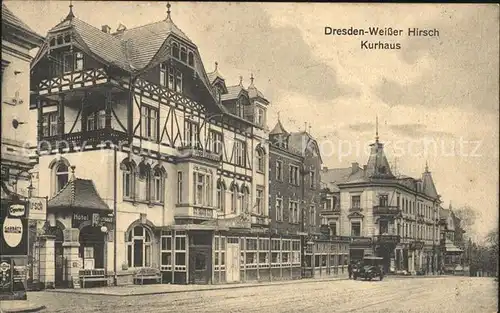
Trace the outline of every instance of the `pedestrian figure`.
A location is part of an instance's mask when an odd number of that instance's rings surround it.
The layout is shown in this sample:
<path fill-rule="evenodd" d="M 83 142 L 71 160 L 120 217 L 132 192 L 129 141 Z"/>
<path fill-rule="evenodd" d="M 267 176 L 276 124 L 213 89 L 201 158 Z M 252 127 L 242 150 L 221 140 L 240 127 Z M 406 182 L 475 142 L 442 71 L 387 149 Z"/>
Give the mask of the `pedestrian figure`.
<path fill-rule="evenodd" d="M 348 265 L 348 271 L 349 279 L 353 278 L 352 277 L 353 268 L 353 264 L 351 261 Z"/>

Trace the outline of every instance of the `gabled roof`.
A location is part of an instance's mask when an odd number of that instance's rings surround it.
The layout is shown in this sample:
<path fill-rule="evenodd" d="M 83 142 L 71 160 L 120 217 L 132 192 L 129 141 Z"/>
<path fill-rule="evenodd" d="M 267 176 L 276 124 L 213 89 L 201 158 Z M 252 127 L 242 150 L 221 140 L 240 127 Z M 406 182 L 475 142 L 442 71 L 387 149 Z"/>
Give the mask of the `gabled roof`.
<path fill-rule="evenodd" d="M 35 46 L 43 44 L 43 37 L 35 32 L 35 31 L 24 22 L 15 15 L 13 13 L 3 2 L 2 4 L 2 29 L 4 25 L 9 25 L 22 31 L 30 37 L 31 41 L 35 41 L 33 42 L 37 44 Z"/>
<path fill-rule="evenodd" d="M 62 209 L 70 209 L 75 208 L 84 210 L 101 211 L 111 211 L 109 207 L 102 199 L 98 193 L 92 180 L 73 178 L 52 198 L 48 202 L 48 208 L 55 209 L 57 208 Z"/>
<path fill-rule="evenodd" d="M 221 95 L 222 102 L 223 101 L 224 101 L 236 99 L 240 96 L 241 93 L 243 93 L 247 94 L 247 92 L 241 84 L 233 86 L 228 86 L 227 89 L 228 92 L 225 94 Z"/>

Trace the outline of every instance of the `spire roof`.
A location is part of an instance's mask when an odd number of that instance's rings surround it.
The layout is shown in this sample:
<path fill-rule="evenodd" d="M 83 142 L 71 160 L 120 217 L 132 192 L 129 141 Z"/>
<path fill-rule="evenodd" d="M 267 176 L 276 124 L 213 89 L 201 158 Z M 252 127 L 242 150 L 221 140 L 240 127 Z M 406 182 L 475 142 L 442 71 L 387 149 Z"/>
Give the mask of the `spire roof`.
<path fill-rule="evenodd" d="M 270 133 L 268 134 L 271 135 L 284 134 L 288 134 L 288 133 L 285 129 L 281 122 L 278 113 L 278 119 L 277 123 Z"/>

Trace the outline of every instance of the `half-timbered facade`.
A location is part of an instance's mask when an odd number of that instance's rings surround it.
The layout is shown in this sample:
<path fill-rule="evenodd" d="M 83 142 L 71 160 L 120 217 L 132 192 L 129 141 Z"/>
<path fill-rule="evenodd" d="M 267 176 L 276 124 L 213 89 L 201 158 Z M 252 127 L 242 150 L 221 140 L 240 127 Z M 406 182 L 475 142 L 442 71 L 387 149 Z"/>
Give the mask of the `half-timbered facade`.
<path fill-rule="evenodd" d="M 390 272 L 404 270 L 414 273 L 418 271 L 429 272 L 436 272 L 438 268 L 439 238 L 439 211 L 440 199 L 433 182 L 431 174 L 426 166 L 421 179 L 416 179 L 405 176 L 396 177 L 392 172 L 377 134 L 376 141 L 371 146 L 371 151 L 367 164 L 361 168 L 358 163 L 353 163 L 351 167 L 325 170 L 322 174 L 324 182 L 338 187 L 340 198 L 340 210 L 338 219 L 340 223 L 340 235 L 351 236 L 350 257 L 353 261 L 360 260 L 367 254 L 374 254 L 385 259 L 384 263 L 385 271 Z M 334 212 L 331 212 L 329 219 L 336 220 Z"/>
<path fill-rule="evenodd" d="M 78 256 L 79 268 L 93 270 L 101 268 L 116 281 L 134 269 L 149 267 L 160 269 L 165 282 L 195 282 L 199 283 L 239 281 L 251 276 L 246 269 L 272 268 L 271 248 L 273 244 L 266 231 L 269 224 L 268 209 L 268 147 L 264 126 L 268 101 L 253 83 L 245 89 L 242 84 L 228 86 L 217 68 L 211 73 L 206 72 L 197 47 L 173 22 L 169 10 L 165 20 L 130 29 L 122 25 L 113 33 L 106 24 L 99 29 L 77 18 L 70 9 L 68 16 L 49 31 L 45 42 L 32 63 L 32 97 L 31 108 L 37 112 L 40 179 L 48 184 L 40 184 L 40 194 L 56 200 L 48 203 L 49 219 L 58 220 L 51 225 L 78 235 L 62 238 L 80 244 Z M 100 203 L 97 210 L 91 204 L 75 206 L 74 198 L 60 197 L 69 186 L 95 189 L 90 193 L 94 203 Z M 83 231 L 85 227 L 101 227 L 106 244 L 92 244 L 99 236 L 84 241 L 82 234 L 99 231 Z M 67 250 L 68 259 L 77 250 Z"/>

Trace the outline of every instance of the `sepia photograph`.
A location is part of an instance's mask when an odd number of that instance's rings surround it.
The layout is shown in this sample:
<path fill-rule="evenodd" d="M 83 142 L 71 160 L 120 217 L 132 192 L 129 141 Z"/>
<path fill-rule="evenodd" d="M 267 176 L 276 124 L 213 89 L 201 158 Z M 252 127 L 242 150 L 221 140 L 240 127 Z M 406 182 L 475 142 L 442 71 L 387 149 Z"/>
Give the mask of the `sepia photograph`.
<path fill-rule="evenodd" d="M 362 3 L 28 0 L 2 0 L 0 313 L 40 312 L 45 313 L 265 312 L 498 313 L 499 225 L 499 45 L 500 5 L 492 3 Z"/>

